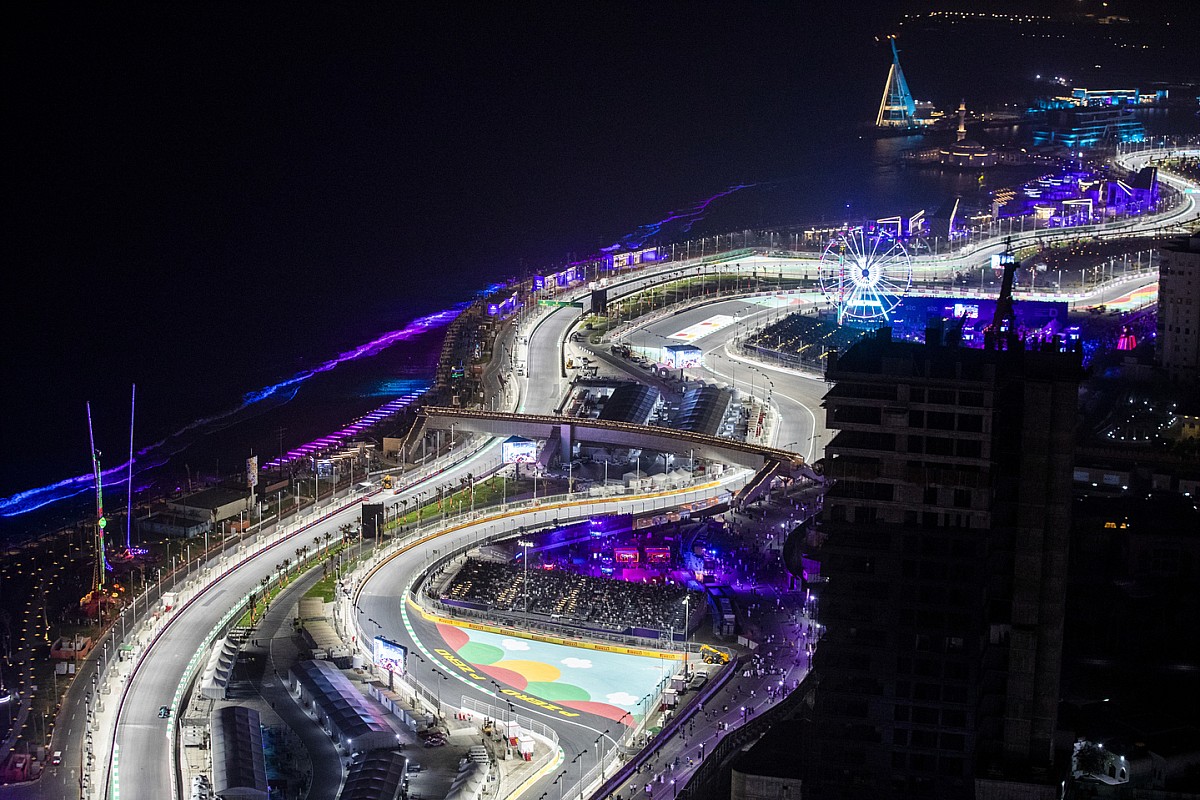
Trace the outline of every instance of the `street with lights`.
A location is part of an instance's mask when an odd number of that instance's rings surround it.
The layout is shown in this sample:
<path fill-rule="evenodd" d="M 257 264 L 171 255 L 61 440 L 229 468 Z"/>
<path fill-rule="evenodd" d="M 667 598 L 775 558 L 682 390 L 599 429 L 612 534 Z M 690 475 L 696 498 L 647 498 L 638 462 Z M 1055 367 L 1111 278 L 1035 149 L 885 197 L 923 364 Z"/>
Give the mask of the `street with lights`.
<path fill-rule="evenodd" d="M 496 681 L 482 679 L 450 658 L 437 614 L 418 603 L 420 585 L 430 571 L 460 552 L 531 530 L 602 514 L 637 514 L 730 495 L 753 477 L 748 469 L 730 469 L 723 476 L 670 491 L 590 495 L 514 503 L 413 526 L 376 551 L 347 579 L 336 604 L 339 627 L 370 657 L 368 642 L 378 634 L 408 647 L 407 679 L 435 694 L 443 716 L 467 705 L 538 722 L 557 733 L 557 754 L 519 789 L 524 797 L 542 800 L 585 796 L 600 789 L 627 800 L 639 792 L 664 797 L 684 784 L 728 731 L 746 723 L 761 705 L 783 702 L 787 689 L 803 678 L 807 661 L 799 652 L 779 658 L 781 673 L 722 676 L 701 709 L 688 706 L 660 736 L 646 739 L 633 718 L 617 721 L 588 711 L 563 715 Z M 146 613 L 160 604 L 157 593 L 120 620 L 126 638 L 119 657 L 115 627 L 100 671 L 95 657 L 86 664 L 67 698 L 53 742 L 65 759 L 32 784 L 0 788 L 0 798 L 177 798 L 181 796 L 176 719 L 160 717 L 159 708 L 181 711 L 207 646 L 238 618 L 245 601 L 296 547 L 317 543 L 359 523 L 362 503 L 377 500 L 379 486 L 349 492 L 300 518 L 256 532 L 192 571 L 178 583 L 176 608 L 162 616 Z M 665 314 L 648 314 L 620 329 L 620 338 L 574 338 L 581 316 L 575 307 L 534 307 L 500 332 L 495 350 L 499 356 L 485 375 L 486 408 L 555 415 L 574 383 L 564 365 L 568 358 L 594 358 L 613 374 L 645 379 L 645 370 L 607 351 L 614 341 L 650 348 L 672 343 L 673 336 L 714 319 L 726 320 L 694 342 L 703 351 L 702 364 L 654 380 L 725 385 L 765 410 L 767 424 L 758 445 L 792 451 L 811 464 L 820 458 L 826 429 L 820 403 L 827 387 L 821 374 L 783 367 L 746 355 L 737 345 L 746 335 L 787 314 L 812 312 L 826 303 L 819 290 L 795 290 L 780 302 L 763 301 L 772 293 L 747 280 L 745 291 L 715 298 L 698 298 Z M 1036 241 L 1147 236 L 1194 224 L 1200 216 L 1193 184 L 1163 172 L 1161 180 L 1181 193 L 1182 203 L 1164 214 L 1078 228 L 1020 232 L 997 226 L 954 255 L 914 259 L 916 280 L 947 280 L 957 272 L 980 270 L 993 255 Z M 387 502 L 429 502 L 434 487 L 486 475 L 501 467 L 501 438 L 458 433 L 455 443 L 418 471 L 397 477 L 399 487 Z M 664 263 L 615 280 L 608 287 L 610 302 L 712 267 L 696 261 Z M 1071 302 L 1101 305 L 1155 282 L 1154 275 L 1141 275 L 1076 292 Z M 782 278 L 803 275 L 816 261 L 762 256 L 759 271 Z M 1133 151 L 1118 158 L 1136 170 L 1157 153 Z M 565 296 L 586 302 L 585 287 Z M 295 603 L 291 589 L 274 602 Z M 686 650 L 671 652 L 675 669 Z M 526 635 L 518 620 L 511 637 Z"/>

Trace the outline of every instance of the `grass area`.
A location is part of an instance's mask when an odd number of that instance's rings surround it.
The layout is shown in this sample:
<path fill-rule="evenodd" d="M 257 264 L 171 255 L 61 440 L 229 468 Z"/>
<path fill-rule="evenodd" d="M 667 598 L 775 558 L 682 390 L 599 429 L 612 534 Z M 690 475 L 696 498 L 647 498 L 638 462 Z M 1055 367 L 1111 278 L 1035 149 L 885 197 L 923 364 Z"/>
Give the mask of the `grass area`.
<path fill-rule="evenodd" d="M 304 596 L 310 598 L 319 597 L 325 602 L 334 602 L 339 570 L 329 569 L 323 578 L 306 592 Z M 360 559 L 355 558 L 340 566 L 340 574 L 346 574 L 353 571 Z M 338 553 L 344 548 L 340 546 L 332 549 L 331 553 Z M 333 559 L 329 559 L 326 563 L 330 563 Z"/>
<path fill-rule="evenodd" d="M 446 495 L 440 508 L 437 498 L 427 502 L 418 510 L 414 509 L 387 521 L 387 531 L 395 531 L 415 523 L 429 521 L 440 517 L 444 508 L 447 517 L 472 510 L 479 511 L 532 493 L 533 483 L 531 478 L 512 479 L 493 476 L 475 482 L 473 504 L 471 488 L 464 488 Z M 539 496 L 562 492 L 561 481 L 539 480 L 538 484 Z M 401 510 L 405 507 L 402 501 Z"/>
<path fill-rule="evenodd" d="M 331 545 L 323 555 L 313 560 L 309 566 L 300 568 L 294 561 L 282 580 L 273 584 L 270 590 L 264 594 L 261 588 L 251 594 L 252 604 L 243 614 L 236 623 L 236 627 L 250 627 L 264 613 L 271 602 L 287 587 L 290 582 L 309 570 L 317 568 L 323 564 L 326 566 L 326 573 L 318 583 L 305 594 L 306 597 L 322 597 L 326 603 L 334 599 L 338 574 L 344 575 L 352 569 L 357 559 L 347 562 L 339 562 L 340 555 L 349 547 L 349 543 L 339 542 Z"/>
<path fill-rule="evenodd" d="M 248 608 L 237 622 L 234 627 L 251 627 L 255 622 L 269 607 L 271 601 L 286 588 L 287 580 L 275 584 L 264 596 L 261 592 L 252 592 L 250 596 L 251 602 Z"/>
<path fill-rule="evenodd" d="M 325 603 L 332 602 L 335 598 L 337 578 L 333 573 L 329 573 L 314 585 L 304 596 L 308 598 L 320 597 Z"/>
<path fill-rule="evenodd" d="M 633 319 L 659 308 L 670 306 L 689 298 L 716 297 L 738 291 L 756 291 L 781 290 L 806 287 L 809 281 L 792 278 L 778 280 L 765 270 L 748 273 L 734 271 L 687 277 L 644 290 L 610 305 L 610 316 L 614 325 Z"/>

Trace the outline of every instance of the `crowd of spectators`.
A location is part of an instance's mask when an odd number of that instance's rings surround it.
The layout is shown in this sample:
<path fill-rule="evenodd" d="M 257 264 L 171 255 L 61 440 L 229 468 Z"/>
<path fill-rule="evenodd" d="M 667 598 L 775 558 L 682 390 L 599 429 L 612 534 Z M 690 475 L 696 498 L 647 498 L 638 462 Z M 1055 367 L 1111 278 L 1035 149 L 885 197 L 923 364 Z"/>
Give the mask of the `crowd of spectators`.
<path fill-rule="evenodd" d="M 518 613 L 524 609 L 527 584 L 529 613 L 544 615 L 562 622 L 619 630 L 632 627 L 681 632 L 684 626 L 686 588 L 681 585 L 655 585 L 588 576 L 561 569 L 525 569 L 512 564 L 469 558 L 443 591 L 441 599 L 483 604 L 496 611 Z M 688 605 L 693 624 L 703 614 L 705 601 L 703 593 L 692 591 Z"/>
<path fill-rule="evenodd" d="M 1181 175 L 1194 181 L 1200 181 L 1200 158 L 1190 157 L 1179 157 L 1170 159 L 1160 162 L 1163 167 L 1177 174 Z"/>
<path fill-rule="evenodd" d="M 1131 245 L 1128 239 L 1074 241 L 1066 245 L 1050 246 L 1039 249 L 1033 256 L 1022 259 L 1026 265 L 1036 263 L 1045 265 L 1047 270 L 1078 270 L 1100 264 L 1114 258 L 1119 260 L 1130 252 Z M 1149 257 L 1144 255 L 1143 263 L 1147 262 Z M 1144 246 L 1150 247 L 1149 239 Z"/>
<path fill-rule="evenodd" d="M 816 317 L 799 314 L 792 314 L 766 327 L 747 341 L 747 345 L 798 358 L 805 363 L 822 366 L 830 351 L 843 352 L 864 335 L 862 330 L 843 327 Z"/>

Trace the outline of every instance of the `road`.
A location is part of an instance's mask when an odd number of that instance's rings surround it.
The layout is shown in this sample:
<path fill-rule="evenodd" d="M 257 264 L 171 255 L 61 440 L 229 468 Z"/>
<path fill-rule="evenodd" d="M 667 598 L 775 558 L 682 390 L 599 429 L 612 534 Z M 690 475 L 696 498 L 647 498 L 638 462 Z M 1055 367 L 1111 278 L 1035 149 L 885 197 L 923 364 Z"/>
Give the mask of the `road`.
<path fill-rule="evenodd" d="M 569 763 L 586 750 L 590 756 L 582 774 L 595 767 L 596 740 L 604 737 L 609 754 L 619 738 L 620 725 L 612 719 L 584 712 L 569 718 L 514 697 L 500 696 L 500 685 L 490 680 L 476 681 L 434 651 L 448 647 L 435 628 L 408 599 L 415 583 L 432 564 L 461 548 L 477 546 L 480 542 L 495 538 L 511 538 L 522 528 L 534 528 L 569 519 L 616 513 L 642 513 L 655 508 L 665 508 L 709 496 L 712 490 L 698 489 L 670 498 L 598 499 L 569 507 L 543 507 L 480 522 L 430 536 L 410 537 L 361 584 L 356 593 L 357 605 L 346 604 L 342 613 L 352 614 L 362 642 L 380 634 L 409 648 L 408 670 L 422 685 L 437 691 L 441 703 L 461 709 L 463 696 L 501 708 L 511 705 L 518 715 L 539 720 L 557 731 L 564 762 Z M 550 790 L 555 776 L 548 771 L 528 791 L 531 797 Z M 740 477 L 732 475 L 727 485 L 732 491 L 750 476 L 744 472 Z M 576 783 L 573 769 L 567 780 L 568 785 Z"/>
<path fill-rule="evenodd" d="M 220 574 L 194 598 L 185 587 L 180 608 L 145 636 L 144 651 L 134 654 L 137 661 L 125 663 L 103 713 L 116 714 L 118 721 L 107 739 L 95 743 L 100 753 L 119 753 L 118 779 L 127 794 L 138 797 L 173 797 L 173 761 L 163 756 L 172 750 L 167 739 L 167 723 L 158 717 L 159 706 L 173 702 L 191 658 L 232 605 L 258 586 L 259 579 L 272 573 L 282 558 L 292 557 L 295 547 L 329 531 L 336 536 L 339 526 L 359 521 L 361 497 L 339 501 L 338 507 L 321 518 L 290 523 L 280 534 L 263 534 L 265 550 L 259 553 L 225 556 L 225 562 L 212 568 Z M 572 308 L 553 310 L 526 324 L 518 336 L 528 336 L 528 377 L 520 382 L 521 408 L 530 412 L 551 413 L 565 384 L 557 354 L 566 330 L 578 317 Z M 486 442 L 474 452 L 453 462 L 443 456 L 444 469 L 432 478 L 412 482 L 391 499 L 428 498 L 438 484 L 455 483 L 468 472 L 479 473 L 498 462 L 498 442 Z M 64 769 L 12 796 L 29 797 L 78 797 L 78 774 Z M 129 675 L 131 663 L 137 668 Z"/>

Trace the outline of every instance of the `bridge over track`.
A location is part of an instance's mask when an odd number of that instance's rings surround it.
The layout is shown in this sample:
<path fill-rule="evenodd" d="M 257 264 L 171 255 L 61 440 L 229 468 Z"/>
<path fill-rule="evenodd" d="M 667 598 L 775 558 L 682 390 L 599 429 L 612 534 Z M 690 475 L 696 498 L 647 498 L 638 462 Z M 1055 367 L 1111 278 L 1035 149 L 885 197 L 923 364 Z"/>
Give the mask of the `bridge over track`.
<path fill-rule="evenodd" d="M 436 429 L 453 429 L 497 436 L 517 436 L 558 441 L 561 453 L 570 453 L 573 441 L 674 453 L 691 452 L 698 457 L 758 470 L 773 463 L 797 477 L 820 478 L 799 454 L 786 450 L 703 434 L 655 426 L 552 415 L 473 410 L 433 406 L 422 409 L 426 426 Z"/>

